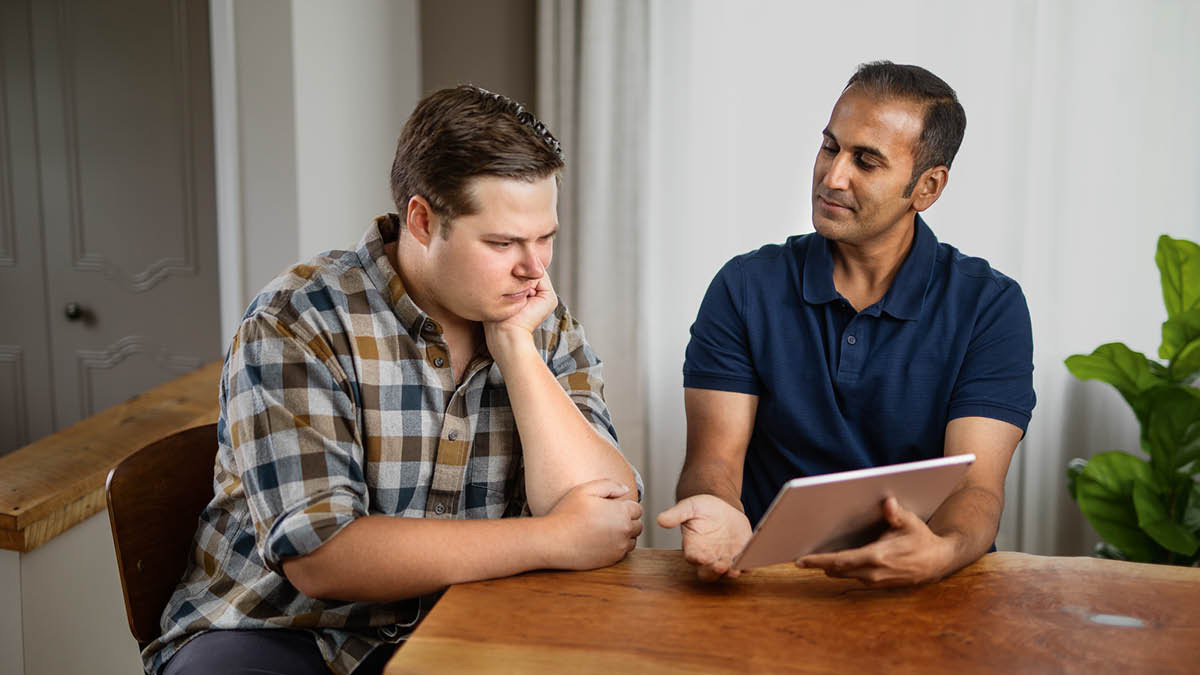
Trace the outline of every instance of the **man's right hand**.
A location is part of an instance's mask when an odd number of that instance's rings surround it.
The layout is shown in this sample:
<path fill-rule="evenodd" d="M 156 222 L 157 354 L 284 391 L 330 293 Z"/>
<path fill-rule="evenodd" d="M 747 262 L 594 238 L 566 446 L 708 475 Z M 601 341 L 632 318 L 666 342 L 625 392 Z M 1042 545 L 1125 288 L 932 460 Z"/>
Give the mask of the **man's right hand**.
<path fill-rule="evenodd" d="M 723 577 L 736 578 L 741 572 L 732 567 L 732 560 L 745 546 L 752 533 L 749 522 L 745 514 L 720 498 L 709 494 L 699 494 L 684 499 L 658 515 L 657 520 L 659 526 L 667 529 L 680 526 L 685 559 L 696 567 L 698 577 L 704 581 L 714 581 Z"/>
<path fill-rule="evenodd" d="M 631 489 L 609 479 L 599 479 L 578 485 L 566 493 L 554 506 L 546 516 L 547 522 L 555 524 L 550 530 L 553 568 L 583 570 L 608 566 L 619 561 L 636 546 L 636 541 L 643 528 L 640 520 L 643 510 L 640 504 L 630 499 L 624 499 Z"/>

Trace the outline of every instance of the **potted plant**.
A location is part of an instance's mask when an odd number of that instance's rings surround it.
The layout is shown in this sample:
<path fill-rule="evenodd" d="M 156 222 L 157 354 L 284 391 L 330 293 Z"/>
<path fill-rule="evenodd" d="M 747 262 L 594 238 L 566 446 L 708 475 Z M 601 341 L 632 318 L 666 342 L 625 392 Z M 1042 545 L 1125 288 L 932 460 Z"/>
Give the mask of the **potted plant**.
<path fill-rule="evenodd" d="M 1118 450 L 1099 453 L 1089 460 L 1073 459 L 1066 467 L 1070 494 L 1103 541 L 1095 548 L 1099 556 L 1135 561 L 1197 566 L 1200 553 L 1200 391 L 1193 385 L 1200 376 L 1200 246 L 1192 241 L 1160 236 L 1155 259 L 1160 272 L 1167 319 L 1163 324 L 1159 360 L 1151 359 L 1119 342 L 1103 344 L 1089 355 L 1070 355 L 1064 363 L 1077 378 L 1102 380 L 1115 387 L 1132 409 L 1140 424 L 1141 448 L 1145 457 Z"/>

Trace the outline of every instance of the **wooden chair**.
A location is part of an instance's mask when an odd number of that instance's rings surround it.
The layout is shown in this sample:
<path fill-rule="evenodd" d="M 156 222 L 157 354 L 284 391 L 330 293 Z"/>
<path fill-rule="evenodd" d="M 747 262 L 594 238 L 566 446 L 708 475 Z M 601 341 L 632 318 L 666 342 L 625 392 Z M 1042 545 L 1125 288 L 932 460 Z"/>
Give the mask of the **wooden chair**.
<path fill-rule="evenodd" d="M 215 423 L 177 432 L 144 447 L 125 458 L 109 472 L 106 483 L 106 496 L 114 544 L 130 630 L 141 648 L 158 636 L 160 616 L 170 596 L 184 574 L 200 515 L 212 497 L 214 466 L 218 445 Z"/>

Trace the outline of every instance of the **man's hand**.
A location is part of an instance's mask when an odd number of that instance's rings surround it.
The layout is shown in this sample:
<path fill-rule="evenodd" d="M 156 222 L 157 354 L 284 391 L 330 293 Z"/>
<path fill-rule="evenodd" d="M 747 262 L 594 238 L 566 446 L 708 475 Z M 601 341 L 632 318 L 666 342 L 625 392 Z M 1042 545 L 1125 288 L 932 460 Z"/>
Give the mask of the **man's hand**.
<path fill-rule="evenodd" d="M 524 306 L 514 315 L 502 321 L 496 322 L 483 322 L 485 338 L 493 356 L 508 347 L 511 340 L 530 337 L 534 331 L 558 305 L 558 298 L 553 288 L 548 274 L 543 267 L 543 274 L 527 292 Z"/>
<path fill-rule="evenodd" d="M 912 585 L 937 581 L 954 571 L 956 545 L 950 538 L 937 535 L 916 515 L 900 506 L 893 496 L 884 501 L 883 509 L 890 528 L 880 539 L 864 547 L 832 553 L 812 554 L 800 558 L 796 563 L 798 567 L 823 569 L 828 576 L 857 579 L 868 586 L 883 587 Z"/>
<path fill-rule="evenodd" d="M 732 560 L 744 547 L 751 535 L 751 528 L 746 515 L 725 501 L 711 494 L 699 494 L 684 499 L 657 516 L 658 526 L 669 529 L 680 525 L 685 559 L 696 567 L 698 577 L 704 581 L 714 581 L 724 576 L 735 579 L 741 571 L 732 568 Z"/>
<path fill-rule="evenodd" d="M 579 570 L 599 568 L 616 563 L 636 546 L 636 541 L 643 528 L 640 520 L 643 510 L 640 504 L 629 499 L 621 499 L 632 489 L 608 479 L 600 479 L 578 485 L 565 494 L 545 518 L 556 525 L 552 529 L 553 544 L 552 567 Z"/>

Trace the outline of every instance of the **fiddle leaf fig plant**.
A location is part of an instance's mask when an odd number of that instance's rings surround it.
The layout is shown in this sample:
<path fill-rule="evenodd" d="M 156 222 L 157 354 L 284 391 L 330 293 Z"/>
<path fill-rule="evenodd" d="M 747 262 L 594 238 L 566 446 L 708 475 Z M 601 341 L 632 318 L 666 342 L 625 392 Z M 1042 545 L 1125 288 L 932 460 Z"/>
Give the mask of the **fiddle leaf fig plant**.
<path fill-rule="evenodd" d="M 1159 238 L 1155 258 L 1160 274 L 1167 319 L 1162 326 L 1162 338 L 1157 361 L 1118 342 L 1104 344 L 1088 355 L 1078 354 L 1066 358 L 1066 366 L 1076 378 L 1100 380 L 1113 386 L 1129 404 L 1139 422 L 1142 456 L 1119 450 L 1105 451 L 1087 459 L 1072 459 L 1067 468 L 1069 493 L 1103 542 L 1097 546 L 1097 555 L 1140 562 L 1197 565 L 1200 560 L 1200 391 L 1195 385 L 1200 378 L 1200 244 L 1163 235 Z"/>

